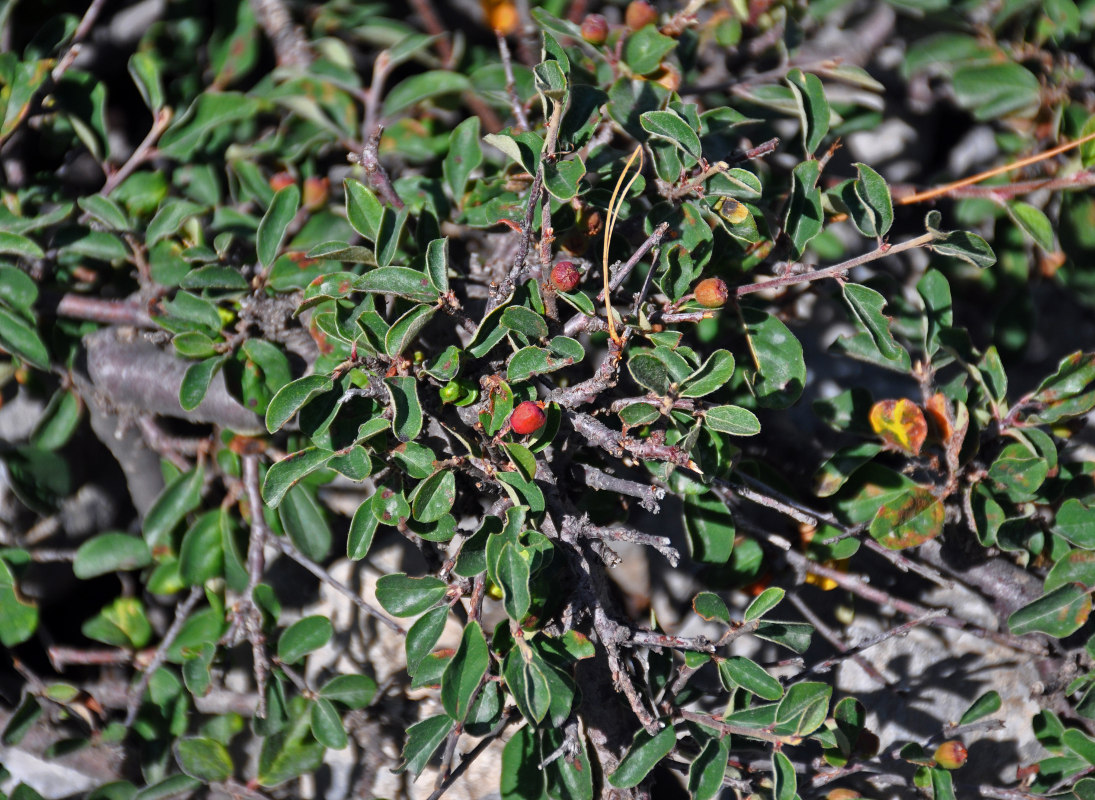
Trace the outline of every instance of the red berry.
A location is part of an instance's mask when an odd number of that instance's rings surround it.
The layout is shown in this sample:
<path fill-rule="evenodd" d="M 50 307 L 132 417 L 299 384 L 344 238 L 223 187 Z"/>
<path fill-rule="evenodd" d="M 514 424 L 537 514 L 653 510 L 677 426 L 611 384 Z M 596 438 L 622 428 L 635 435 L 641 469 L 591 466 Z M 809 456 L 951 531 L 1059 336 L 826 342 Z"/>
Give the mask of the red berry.
<path fill-rule="evenodd" d="M 515 408 L 510 417 L 510 425 L 512 430 L 519 435 L 526 435 L 534 433 L 545 424 L 546 416 L 543 410 L 537 403 L 530 401 L 524 401 Z"/>
<path fill-rule="evenodd" d="M 936 750 L 933 756 L 938 765 L 946 769 L 951 770 L 959 768 L 965 764 L 968 756 L 967 748 L 959 741 L 955 740 L 949 740 L 941 744 Z"/>
<path fill-rule="evenodd" d="M 295 183 L 295 179 L 291 173 L 285 171 L 274 174 L 269 180 L 270 187 L 276 192 L 286 187 Z"/>
<path fill-rule="evenodd" d="M 589 14 L 584 19 L 581 26 L 581 34 L 584 40 L 593 45 L 601 45 L 606 41 L 608 34 L 608 23 L 604 16 L 597 14 Z"/>
<path fill-rule="evenodd" d="M 699 282 L 695 287 L 694 294 L 696 301 L 706 308 L 718 308 L 725 304 L 729 296 L 727 285 L 721 278 L 709 278 Z"/>
<path fill-rule="evenodd" d="M 645 0 L 632 0 L 627 7 L 625 13 L 625 21 L 629 29 L 633 31 L 637 31 L 649 24 L 654 24 L 657 20 L 657 11 Z"/>
<path fill-rule="evenodd" d="M 581 280 L 581 274 L 571 261 L 562 261 L 555 265 L 551 271 L 551 281 L 556 289 L 563 292 L 571 292 L 578 286 Z"/>

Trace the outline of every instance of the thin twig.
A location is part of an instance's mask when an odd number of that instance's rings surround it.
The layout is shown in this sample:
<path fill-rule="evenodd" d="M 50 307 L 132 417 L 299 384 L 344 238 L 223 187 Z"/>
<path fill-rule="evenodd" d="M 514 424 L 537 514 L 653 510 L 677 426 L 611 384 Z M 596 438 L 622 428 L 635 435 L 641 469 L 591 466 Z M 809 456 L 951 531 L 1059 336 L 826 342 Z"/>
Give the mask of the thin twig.
<path fill-rule="evenodd" d="M 884 687 L 890 683 L 874 665 L 858 654 L 853 654 L 850 649 L 841 639 L 796 593 L 792 592 L 787 596 L 808 622 L 814 626 L 829 643 L 841 653 L 842 657 L 849 657 L 874 680 Z"/>
<path fill-rule="evenodd" d="M 361 166 L 369 183 L 380 195 L 383 200 L 397 210 L 402 210 L 405 205 L 392 185 L 386 171 L 379 160 L 378 153 L 379 144 L 383 131 L 383 126 L 376 125 L 371 135 L 367 140 L 360 153 L 352 153 L 348 154 L 348 160 Z"/>
<path fill-rule="evenodd" d="M 831 668 L 846 658 L 856 658 L 858 664 L 858 654 L 887 640 L 896 637 L 905 635 L 912 629 L 920 625 L 930 624 L 935 620 L 947 616 L 947 611 L 940 609 L 933 609 L 902 624 L 890 628 L 868 637 L 852 647 L 846 647 L 839 655 L 820 662 L 810 667 L 803 675 L 810 675 L 828 672 Z"/>
<path fill-rule="evenodd" d="M 679 552 L 670 545 L 670 538 L 643 533 L 630 528 L 622 527 L 605 527 L 593 525 L 586 514 L 580 519 L 575 521 L 577 528 L 583 536 L 604 541 L 621 541 L 649 546 L 661 553 L 675 568 L 679 561 Z"/>
<path fill-rule="evenodd" d="M 165 661 L 168 651 L 181 631 L 190 613 L 204 594 L 202 586 L 194 586 L 184 601 L 177 606 L 174 619 L 148 665 L 143 672 L 141 678 L 130 694 L 127 704 L 127 712 L 124 724 L 126 728 L 131 727 L 135 721 L 141 701 L 153 675 Z"/>
<path fill-rule="evenodd" d="M 242 474 L 251 520 L 247 564 L 249 577 L 244 597 L 237 608 L 235 625 L 239 625 L 252 647 L 253 667 L 259 700 L 257 713 L 260 718 L 266 718 L 266 682 L 270 667 L 265 648 L 265 637 L 262 631 L 262 615 L 255 603 L 254 592 L 260 582 L 265 571 L 265 546 L 270 537 L 263 515 L 264 506 L 259 485 L 259 464 L 257 455 L 247 454 L 242 457 Z"/>
<path fill-rule="evenodd" d="M 164 107 L 157 112 L 152 125 L 145 137 L 122 166 L 110 174 L 100 190 L 100 195 L 108 195 L 127 178 L 143 163 L 155 156 L 156 152 L 155 146 L 172 121 L 174 112 L 170 107 Z M 81 223 L 91 216 L 86 213 L 81 216 Z"/>
<path fill-rule="evenodd" d="M 662 488 L 625 479 L 610 475 L 596 468 L 581 463 L 579 467 L 582 471 L 582 477 L 586 486 L 592 489 L 613 492 L 639 499 L 642 507 L 652 513 L 659 513 L 660 509 L 658 501 L 664 498 L 666 492 Z"/>
<path fill-rule="evenodd" d="M 278 65 L 305 68 L 313 61 L 302 29 L 293 22 L 282 0 L 251 0 L 251 5 L 274 50 Z"/>
<path fill-rule="evenodd" d="M 506 80 L 506 91 L 519 131 L 526 131 L 530 130 L 528 118 L 517 94 L 510 52 L 505 37 L 500 31 L 496 31 L 497 42 Z"/>
<path fill-rule="evenodd" d="M 615 291 L 627 278 L 635 267 L 649 251 L 661 241 L 669 226 L 668 222 L 662 222 L 653 231 L 629 259 L 629 260 L 614 272 L 608 287 L 610 292 Z M 596 296 L 597 302 L 602 302 L 604 298 L 604 288 Z"/>
<path fill-rule="evenodd" d="M 445 779 L 440 786 L 433 791 L 427 800 L 438 800 L 471 765 L 511 723 L 520 717 L 519 713 L 516 708 L 511 706 L 504 711 L 501 719 L 490 732 L 481 739 L 471 751 L 464 755 L 460 762 Z"/>

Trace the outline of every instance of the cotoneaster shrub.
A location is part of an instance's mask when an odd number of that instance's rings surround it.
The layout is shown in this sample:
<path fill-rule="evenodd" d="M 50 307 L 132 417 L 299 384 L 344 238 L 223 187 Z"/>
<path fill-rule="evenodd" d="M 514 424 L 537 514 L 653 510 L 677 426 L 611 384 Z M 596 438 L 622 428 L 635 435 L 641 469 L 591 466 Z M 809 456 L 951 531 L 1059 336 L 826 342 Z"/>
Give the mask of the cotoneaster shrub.
<path fill-rule="evenodd" d="M 3 449 L 7 498 L 0 566 L 0 639 L 10 650 L 5 747 L 44 728 L 55 756 L 86 746 L 118 748 L 126 763 L 91 797 L 292 796 L 333 750 L 360 754 L 356 792 L 371 793 L 379 769 L 437 777 L 419 796 L 440 797 L 492 743 L 503 740 L 499 785 L 471 790 L 510 798 L 871 796 L 877 773 L 936 799 L 1093 794 L 1091 589 L 1095 584 L 1095 487 L 1081 432 L 1095 401 L 1095 356 L 1080 334 L 1091 307 L 1092 143 L 1016 166 L 1017 161 L 1091 134 L 1090 4 L 792 3 L 572 6 L 415 7 L 427 36 L 401 5 L 330 2 L 288 7 L 271 1 L 87 9 L 6 8 L 0 70 L 0 341 L 5 403 L 32 411 Z M 906 616 L 878 642 L 918 624 L 956 627 L 1047 663 L 1058 676 L 1032 729 L 1048 754 L 999 787 L 962 785 L 968 747 L 1002 703 L 991 691 L 926 738 L 879 748 L 864 701 L 834 695 L 828 667 L 870 651 L 810 623 L 833 589 Z M 699 587 L 688 600 L 708 633 L 682 636 L 610 580 L 618 543 L 638 544 Z M 840 145 L 914 110 L 941 129 L 915 168 L 854 162 Z M 943 571 L 997 602 L 998 625 L 985 628 L 960 608 L 928 609 L 917 594 Z M 949 185 L 942 165 L 961 132 L 981 123 L 993 146 L 964 171 L 1013 164 L 987 183 Z M 354 622 L 299 611 L 321 583 L 353 605 Z M 375 643 L 394 635 L 402 645 L 396 675 L 378 687 Z M 380 546 L 403 548 L 413 572 L 373 568 Z M 782 655 L 742 656 L 735 642 L 772 642 Z M 402 759 L 385 759 L 379 725 L 397 738 Z M 880 575 L 901 569 L 917 575 L 889 590 Z M 963 579 L 971 563 L 997 578 Z M 828 52 L 835 31 L 853 52 Z M 438 645 L 455 623 L 455 647 Z"/>

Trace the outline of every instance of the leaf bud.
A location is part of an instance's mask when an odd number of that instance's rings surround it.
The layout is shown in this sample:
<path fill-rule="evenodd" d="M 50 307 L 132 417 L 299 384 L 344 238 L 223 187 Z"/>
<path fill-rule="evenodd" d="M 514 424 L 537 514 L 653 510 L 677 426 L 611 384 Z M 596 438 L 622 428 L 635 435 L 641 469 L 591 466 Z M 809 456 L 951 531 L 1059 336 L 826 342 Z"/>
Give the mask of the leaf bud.
<path fill-rule="evenodd" d="M 545 424 L 546 416 L 543 410 L 535 401 L 524 401 L 517 406 L 511 414 L 510 419 L 511 430 L 520 435 L 526 435 L 534 433 Z"/>
<path fill-rule="evenodd" d="M 581 280 L 581 274 L 572 262 L 568 261 L 561 261 L 552 268 L 550 275 L 552 284 L 558 291 L 567 292 L 572 292 L 579 284 Z"/>
<path fill-rule="evenodd" d="M 719 308 L 725 304 L 729 296 L 728 288 L 725 282 L 720 278 L 708 278 L 699 282 L 695 287 L 694 294 L 696 301 L 701 305 L 707 308 Z"/>
<path fill-rule="evenodd" d="M 949 740 L 942 743 L 936 750 L 933 757 L 937 764 L 945 769 L 951 770 L 961 768 L 965 763 L 968 756 L 967 748 L 958 740 Z"/>

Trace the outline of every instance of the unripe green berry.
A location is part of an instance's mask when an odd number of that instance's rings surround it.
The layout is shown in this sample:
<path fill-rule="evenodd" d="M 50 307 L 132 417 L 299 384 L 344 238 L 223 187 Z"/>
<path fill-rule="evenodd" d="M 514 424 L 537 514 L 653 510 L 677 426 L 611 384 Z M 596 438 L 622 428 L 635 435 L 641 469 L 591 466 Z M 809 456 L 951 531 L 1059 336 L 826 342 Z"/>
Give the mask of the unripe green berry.
<path fill-rule="evenodd" d="M 510 425 L 512 430 L 519 435 L 526 435 L 534 433 L 545 425 L 546 415 L 541 407 L 533 401 L 524 401 L 515 408 L 510 417 Z"/>
<path fill-rule="evenodd" d="M 941 744 L 936 750 L 933 757 L 937 764 L 942 767 L 949 770 L 957 769 L 963 766 L 967 760 L 968 754 L 967 748 L 958 740 L 949 740 Z"/>
<path fill-rule="evenodd" d="M 606 41 L 609 29 L 607 21 L 604 16 L 597 14 L 589 14 L 584 19 L 581 26 L 581 34 L 584 40 L 593 45 L 601 45 Z"/>
<path fill-rule="evenodd" d="M 555 265 L 551 271 L 551 282 L 558 291 L 567 292 L 572 292 L 579 284 L 581 280 L 581 274 L 571 261 L 562 261 Z"/>
<path fill-rule="evenodd" d="M 699 304 L 707 308 L 719 308 L 725 304 L 729 296 L 728 288 L 725 282 L 720 278 L 707 278 L 698 283 L 694 291 L 694 297 Z"/>
<path fill-rule="evenodd" d="M 439 391 L 440 398 L 444 404 L 453 403 L 460 398 L 463 391 L 462 387 L 457 379 L 453 379 L 444 385 Z"/>

